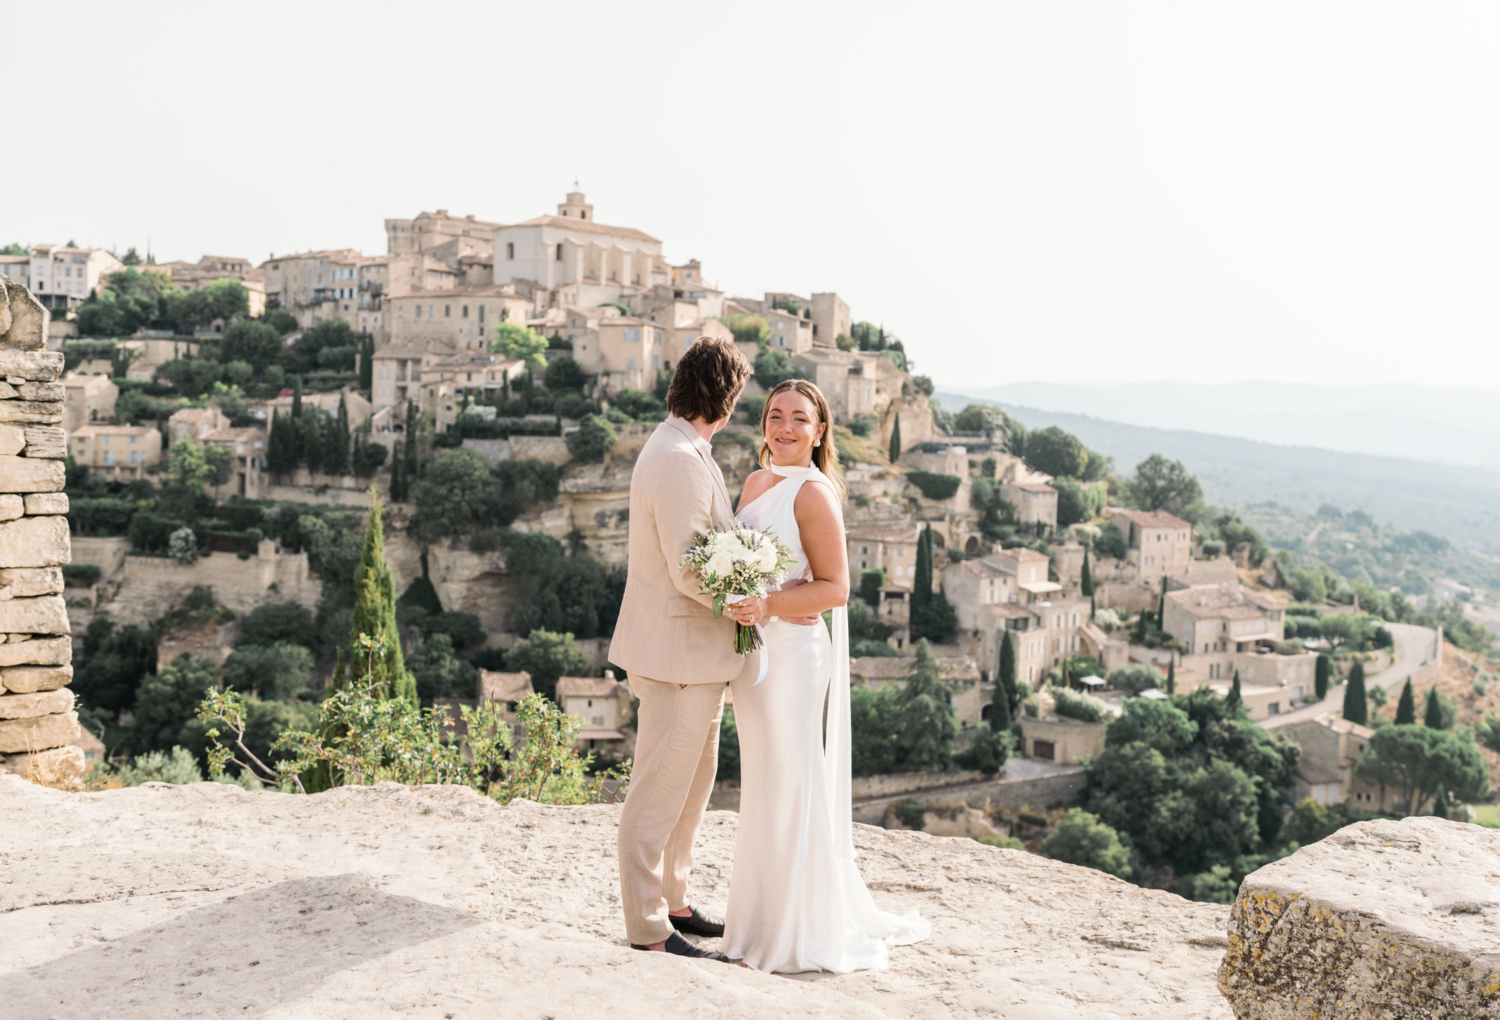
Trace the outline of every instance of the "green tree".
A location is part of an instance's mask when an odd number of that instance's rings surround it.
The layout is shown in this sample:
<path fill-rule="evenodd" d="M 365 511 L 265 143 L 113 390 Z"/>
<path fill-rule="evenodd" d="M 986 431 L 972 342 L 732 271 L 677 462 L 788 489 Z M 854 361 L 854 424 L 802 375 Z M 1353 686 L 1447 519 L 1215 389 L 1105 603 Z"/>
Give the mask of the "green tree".
<path fill-rule="evenodd" d="M 1115 829 L 1100 821 L 1097 816 L 1078 808 L 1072 808 L 1058 824 L 1054 832 L 1044 840 L 1040 848 L 1043 855 L 1052 859 L 1096 869 L 1121 878 L 1128 878 L 1131 873 L 1128 850 L 1123 846 Z"/>
<path fill-rule="evenodd" d="M 1021 696 L 1017 673 L 1017 655 L 1012 631 L 1007 628 L 1002 638 L 998 656 L 997 685 L 997 699 L 1003 689 L 1008 700 L 1008 714 L 1013 720 L 1020 710 Z"/>
<path fill-rule="evenodd" d="M 350 422 L 345 392 L 341 391 L 337 413 L 327 440 L 324 458 L 324 471 L 331 475 L 342 476 L 350 473 L 349 449 L 351 437 Z"/>
<path fill-rule="evenodd" d="M 1085 546 L 1081 573 L 1080 590 L 1081 594 L 1093 598 L 1095 591 L 1090 562 L 1090 550 Z"/>
<path fill-rule="evenodd" d="M 173 514 L 190 523 L 211 511 L 214 501 L 207 493 L 208 486 L 224 485 L 229 479 L 233 469 L 233 455 L 227 447 L 214 443 L 200 445 L 189 435 L 173 444 L 169 455 L 167 477 L 162 487 L 158 506 L 165 512 Z"/>
<path fill-rule="evenodd" d="M 1009 431 L 1008 426 L 1009 419 L 1001 409 L 988 405 L 970 404 L 954 416 L 952 424 L 955 432 L 974 433 L 982 433 L 988 440 L 993 440 L 998 432 L 1002 437 Z"/>
<path fill-rule="evenodd" d="M 461 447 L 438 451 L 428 463 L 422 477 L 412 489 L 417 511 L 408 532 L 424 543 L 432 543 L 451 536 L 470 533 L 477 528 L 491 526 L 501 496 L 500 487 L 482 458 L 472 450 Z"/>
<path fill-rule="evenodd" d="M 362 340 L 359 365 L 359 388 L 367 394 L 373 395 L 373 362 L 375 351 L 374 337 L 367 334 Z"/>
<path fill-rule="evenodd" d="M 168 318 L 168 304 L 178 292 L 166 274 L 128 268 L 109 276 L 104 286 L 86 298 L 77 310 L 76 319 L 79 333 L 84 336 L 129 336 L 148 326 L 164 327 L 172 325 Z"/>
<path fill-rule="evenodd" d="M 724 322 L 737 344 L 754 344 L 758 347 L 768 344 L 771 336 L 771 331 L 765 317 L 758 315 L 739 315 L 727 317 Z"/>
<path fill-rule="evenodd" d="M 1409 677 L 1404 683 L 1398 704 L 1394 721 L 1396 725 L 1415 725 L 1415 704 L 1413 687 Z"/>
<path fill-rule="evenodd" d="M 519 360 L 525 363 L 529 369 L 538 370 L 547 368 L 545 353 L 547 349 L 547 339 L 529 327 L 515 323 L 502 322 L 495 328 L 495 337 L 490 346 L 491 351 L 509 359 Z"/>
<path fill-rule="evenodd" d="M 1077 438 L 1058 427 L 1054 426 L 1031 432 L 1026 442 L 1025 462 L 1032 469 L 1056 477 L 1082 477 L 1088 466 L 1088 451 Z"/>
<path fill-rule="evenodd" d="M 1423 805 L 1441 791 L 1453 799 L 1471 803 L 1483 800 L 1489 793 L 1488 770 L 1473 740 L 1450 731 L 1412 725 L 1393 725 L 1380 727 L 1371 738 L 1361 761 L 1356 769 L 1356 775 L 1367 782 L 1391 787 L 1400 791 L 1408 814 L 1419 814 Z"/>
<path fill-rule="evenodd" d="M 577 648 L 572 634 L 538 629 L 517 641 L 506 656 L 506 664 L 512 670 L 530 673 L 534 690 L 552 700 L 556 701 L 556 684 L 559 677 L 586 675 L 588 670 L 587 662 Z"/>
<path fill-rule="evenodd" d="M 1169 701 L 1133 698 L 1123 702 L 1121 715 L 1106 730 L 1106 747 L 1116 748 L 1135 743 L 1142 743 L 1169 757 L 1176 757 L 1186 753 L 1199 733 L 1199 727 L 1183 708 Z"/>
<path fill-rule="evenodd" d="M 913 661 L 897 697 L 898 717 L 895 739 L 900 759 L 900 768 L 907 771 L 946 771 L 951 765 L 957 728 L 952 706 L 952 690 L 942 678 L 941 668 L 925 638 L 915 644 Z"/>
<path fill-rule="evenodd" d="M 304 408 L 299 421 L 299 445 L 302 461 L 311 473 L 329 473 L 330 461 L 334 459 L 335 433 L 335 420 L 320 407 L 312 406 Z"/>
<path fill-rule="evenodd" d="M 295 428 L 290 417 L 284 418 L 279 414 L 279 409 L 274 408 L 267 443 L 267 468 L 269 472 L 278 477 L 284 476 L 294 470 L 296 463 L 296 443 Z"/>
<path fill-rule="evenodd" d="M 1130 663 L 1125 666 L 1119 667 L 1109 673 L 1106 680 L 1111 688 L 1125 692 L 1133 697 L 1146 690 L 1159 688 L 1161 683 L 1161 675 L 1154 666 L 1144 663 Z"/>
<path fill-rule="evenodd" d="M 1244 709 L 1241 687 L 1240 673 L 1237 668 L 1234 672 L 1231 688 L 1226 698 L 1227 705 L 1233 710 L 1238 712 Z"/>
<path fill-rule="evenodd" d="M 583 389 L 586 379 L 584 372 L 578 362 L 570 355 L 565 354 L 554 359 L 547 365 L 544 376 L 545 388 L 554 393 L 578 391 Z"/>
<path fill-rule="evenodd" d="M 1347 676 L 1342 715 L 1344 719 L 1363 725 L 1368 725 L 1368 710 L 1364 668 L 1361 660 L 1355 659 Z"/>
<path fill-rule="evenodd" d="M 1315 664 L 1315 693 L 1318 700 L 1322 701 L 1327 697 L 1332 673 L 1332 660 L 1327 654 L 1321 653 L 1317 657 Z"/>
<path fill-rule="evenodd" d="M 1325 838 L 1347 824 L 1348 819 L 1339 809 L 1342 805 L 1337 806 L 1319 803 L 1309 797 L 1298 802 L 1290 812 L 1283 830 L 1284 837 L 1302 846 L 1306 846 Z"/>
<path fill-rule="evenodd" d="M 299 691 L 312 686 L 314 661 L 309 649 L 299 644 L 278 643 L 270 645 L 256 645 L 242 644 L 231 653 L 224 663 L 222 676 L 224 685 L 230 689 L 251 692 L 262 698 L 281 699 L 292 697 Z"/>
<path fill-rule="evenodd" d="M 914 625 L 933 597 L 933 549 L 930 523 L 920 532 L 916 553 L 915 573 L 910 600 L 910 614 Z"/>
<path fill-rule="evenodd" d="M 317 647 L 317 631 L 313 614 L 301 604 L 289 601 L 258 606 L 243 618 L 237 645 L 250 645 L 267 646 L 283 643 L 297 644 L 314 651 Z"/>
<path fill-rule="evenodd" d="M 851 720 L 851 769 L 854 776 L 882 775 L 896 771 L 899 759 L 896 735 L 900 709 L 897 701 L 901 692 L 895 688 L 879 689 L 855 685 L 850 692 Z"/>
<path fill-rule="evenodd" d="M 249 292 L 238 279 L 227 278 L 213 281 L 199 288 L 175 294 L 169 302 L 168 313 L 180 331 L 191 332 L 194 327 L 205 326 L 217 320 L 222 320 L 227 323 L 249 313 Z"/>
<path fill-rule="evenodd" d="M 1300 602 L 1320 605 L 1326 601 L 1328 594 L 1327 587 L 1321 572 L 1307 567 L 1294 568 L 1287 577 L 1294 597 Z"/>
<path fill-rule="evenodd" d="M 383 553 L 382 503 L 373 487 L 370 491 L 370 507 L 359 564 L 355 573 L 355 598 L 347 645 L 339 650 L 338 661 L 330 686 L 336 689 L 368 672 L 375 690 L 382 699 L 397 699 L 416 704 L 415 680 L 404 664 L 395 610 L 394 579 Z M 375 644 L 373 658 L 367 644 L 361 642 L 362 637 Z"/>
<path fill-rule="evenodd" d="M 1130 494 L 1140 508 L 1149 511 L 1163 511 L 1191 520 L 1197 516 L 1194 507 L 1203 501 L 1201 485 L 1180 461 L 1170 460 L 1158 454 L 1153 454 L 1137 465 L 1134 478 L 1129 487 Z"/>
<path fill-rule="evenodd" d="M 390 498 L 392 502 L 404 502 L 408 497 L 408 487 L 406 471 L 406 463 L 401 446 L 395 446 L 391 465 Z"/>
<path fill-rule="evenodd" d="M 298 374 L 321 370 L 354 371 L 360 341 L 347 321 L 340 318 L 328 318 L 304 331 L 291 346 L 282 348 L 281 362 L 287 372 Z"/>
<path fill-rule="evenodd" d="M 184 653 L 156 673 L 144 677 L 137 692 L 134 707 L 135 725 L 127 732 L 126 743 L 132 754 L 141 754 L 155 750 L 165 751 L 179 744 L 193 751 L 202 747 L 202 726 L 196 720 L 197 707 L 207 692 L 217 686 L 218 672 L 213 662 L 206 659 L 193 659 Z"/>
<path fill-rule="evenodd" d="M 1165 689 L 1168 694 L 1175 694 L 1175 659 L 1170 659 L 1169 662 Z"/>
<path fill-rule="evenodd" d="M 898 461 L 903 448 L 901 437 L 899 411 L 894 417 L 889 446 L 889 460 L 893 464 Z"/>
<path fill-rule="evenodd" d="M 430 635 L 407 659 L 407 666 L 414 675 L 419 699 L 424 705 L 430 705 L 436 700 L 474 697 L 477 674 L 474 666 L 456 656 L 454 642 L 450 634 L 438 632 Z"/>
<path fill-rule="evenodd" d="M 96 617 L 85 631 L 81 661 L 69 686 L 82 703 L 90 708 L 114 714 L 133 705 L 138 687 L 147 675 L 155 672 L 158 655 L 158 638 L 153 632 L 130 625 L 119 627 L 107 618 Z"/>
<path fill-rule="evenodd" d="M 1452 703 L 1443 697 L 1435 686 L 1429 689 L 1424 715 L 1424 726 L 1433 729 L 1447 730 L 1452 728 L 1456 719 L 1456 711 Z"/>
<path fill-rule="evenodd" d="M 1323 637 L 1335 648 L 1361 640 L 1365 632 L 1364 618 L 1358 615 L 1342 613 L 1323 617 L 1320 622 L 1320 630 Z"/>
<path fill-rule="evenodd" d="M 753 363 L 755 381 L 768 393 L 785 380 L 797 377 L 800 373 L 791 363 L 789 352 L 785 348 L 763 347 L 755 357 Z"/>
<path fill-rule="evenodd" d="M 618 439 L 618 433 L 606 418 L 589 413 L 582 418 L 578 429 L 566 436 L 566 443 L 570 456 L 577 461 L 588 463 L 602 462 Z"/>
<path fill-rule="evenodd" d="M 866 569 L 861 571 L 858 595 L 873 610 L 878 610 L 880 601 L 880 589 L 885 583 L 885 573 L 883 569 Z"/>

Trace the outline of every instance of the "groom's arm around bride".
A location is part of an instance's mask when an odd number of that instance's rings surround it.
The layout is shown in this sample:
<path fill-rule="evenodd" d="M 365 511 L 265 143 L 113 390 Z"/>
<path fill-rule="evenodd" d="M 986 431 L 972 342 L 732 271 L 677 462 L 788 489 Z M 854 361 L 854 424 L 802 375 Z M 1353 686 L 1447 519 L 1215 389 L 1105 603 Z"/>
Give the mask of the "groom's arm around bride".
<path fill-rule="evenodd" d="M 666 400 L 670 416 L 648 440 L 636 462 L 630 487 L 628 581 L 608 658 L 628 672 L 632 690 L 640 700 L 636 754 L 618 833 L 622 904 L 630 944 L 696 955 L 704 953 L 674 933 L 678 929 L 716 935 L 717 920 L 690 909 L 687 885 L 694 841 L 713 786 L 725 685 L 748 665 L 733 649 L 734 622 L 727 614 L 715 620 L 710 598 L 698 592 L 698 577 L 680 573 L 678 563 L 697 535 L 733 519 L 733 507 L 721 472 L 712 458 L 709 439 L 726 424 L 752 367 L 727 339 L 701 338 L 680 359 Z"/>

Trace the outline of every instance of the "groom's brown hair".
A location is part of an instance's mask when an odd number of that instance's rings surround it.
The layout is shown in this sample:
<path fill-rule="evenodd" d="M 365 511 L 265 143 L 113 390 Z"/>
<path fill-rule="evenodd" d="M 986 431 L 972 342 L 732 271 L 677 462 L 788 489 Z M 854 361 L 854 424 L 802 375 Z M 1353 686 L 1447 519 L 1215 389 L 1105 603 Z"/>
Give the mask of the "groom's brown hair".
<path fill-rule="evenodd" d="M 737 399 L 753 371 L 749 362 L 729 338 L 705 336 L 697 339 L 679 361 L 669 387 L 666 399 L 667 408 L 672 414 L 685 419 L 714 422 L 728 417 Z"/>

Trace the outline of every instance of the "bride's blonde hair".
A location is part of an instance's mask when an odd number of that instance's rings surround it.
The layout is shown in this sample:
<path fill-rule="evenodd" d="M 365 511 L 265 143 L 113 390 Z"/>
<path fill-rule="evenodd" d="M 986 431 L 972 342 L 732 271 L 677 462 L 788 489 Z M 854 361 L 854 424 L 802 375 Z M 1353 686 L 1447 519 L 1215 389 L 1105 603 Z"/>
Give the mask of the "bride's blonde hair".
<path fill-rule="evenodd" d="M 765 437 L 767 419 L 772 402 L 777 395 L 791 390 L 808 398 L 814 406 L 819 423 L 826 426 L 820 442 L 812 451 L 813 464 L 828 480 L 841 504 L 846 501 L 847 494 L 835 441 L 831 410 L 822 390 L 808 379 L 787 379 L 776 386 L 766 398 L 762 408 L 760 424 L 761 443 L 758 460 L 762 468 L 769 468 L 772 464 L 771 452 Z"/>

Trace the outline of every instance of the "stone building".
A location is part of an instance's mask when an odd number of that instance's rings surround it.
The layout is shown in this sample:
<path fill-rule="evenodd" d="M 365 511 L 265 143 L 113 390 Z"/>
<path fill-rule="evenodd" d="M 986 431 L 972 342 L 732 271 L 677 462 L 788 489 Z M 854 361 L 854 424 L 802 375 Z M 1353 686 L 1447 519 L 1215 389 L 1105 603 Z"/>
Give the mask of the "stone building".
<path fill-rule="evenodd" d="M 99 289 L 110 274 L 126 267 L 119 259 L 104 249 L 79 248 L 55 244 L 38 244 L 30 247 L 24 257 L 6 257 L 5 267 L 11 280 L 29 289 L 38 301 L 53 312 L 66 313 Z"/>
<path fill-rule="evenodd" d="M 835 293 L 812 293 L 810 304 L 813 343 L 818 346 L 835 347 L 838 337 L 852 337 L 852 320 L 850 306 Z"/>
<path fill-rule="evenodd" d="M 174 286 L 187 291 L 199 289 L 218 280 L 229 279 L 238 280 L 247 291 L 249 317 L 260 317 L 266 310 L 266 297 L 263 271 L 244 257 L 205 255 L 196 262 L 178 261 L 157 264 L 150 268 L 169 275 Z"/>
<path fill-rule="evenodd" d="M 70 373 L 61 381 L 65 394 L 63 428 L 68 431 L 73 431 L 87 425 L 109 420 L 113 417 L 115 402 L 119 394 L 118 386 L 106 375 L 84 375 Z"/>
<path fill-rule="evenodd" d="M 455 350 L 487 350 L 495 337 L 495 326 L 507 322 L 525 325 L 533 316 L 532 298 L 517 293 L 515 285 L 465 286 L 442 290 L 424 290 L 385 297 L 387 337 L 392 344 L 416 343 L 439 344 Z"/>
<path fill-rule="evenodd" d="M 1311 798 L 1321 804 L 1343 804 L 1353 810 L 1372 812 L 1384 812 L 1395 808 L 1394 791 L 1364 782 L 1354 774 L 1374 733 L 1372 729 L 1342 718 L 1333 713 L 1323 713 L 1312 719 L 1293 723 L 1280 730 L 1300 746 L 1301 752 L 1294 778 L 1294 801 Z"/>
<path fill-rule="evenodd" d="M 70 689 L 72 649 L 61 568 L 71 560 L 64 464 L 69 447 L 60 425 L 64 417 L 63 354 L 44 350 L 50 318 L 45 308 L 25 287 L 0 276 L 0 377 L 6 380 L 0 391 L 0 633 L 7 635 L 0 647 L 0 769 L 61 785 L 83 773 L 84 755 L 76 743 L 81 733 Z"/>
<path fill-rule="evenodd" d="M 581 751 L 594 751 L 610 758 L 623 758 L 633 751 L 633 741 L 627 741 L 628 734 L 622 731 L 632 720 L 630 688 L 609 674 L 604 677 L 559 677 L 556 689 L 556 698 L 564 713 L 578 717 L 582 724 L 576 738 L 576 746 Z"/>
<path fill-rule="evenodd" d="M 96 424 L 74 430 L 69 437 L 75 462 L 113 481 L 130 482 L 144 477 L 146 469 L 159 463 L 162 456 L 162 439 L 158 429 L 147 426 Z"/>
<path fill-rule="evenodd" d="M 671 282 L 670 268 L 661 255 L 661 241 L 640 230 L 598 223 L 582 192 L 570 192 L 556 215 L 546 215 L 494 230 L 493 280 L 499 284 L 526 280 L 556 295 L 546 304 L 590 306 L 625 300 L 652 286 Z"/>
<path fill-rule="evenodd" d="M 242 498 L 259 499 L 264 495 L 263 486 L 266 481 L 267 432 L 263 427 L 225 427 L 203 434 L 201 443 L 222 446 L 232 456 L 230 476 L 224 484 L 214 487 L 211 494 L 220 501 L 236 495 Z"/>
<path fill-rule="evenodd" d="M 1002 481 L 999 496 L 1013 507 L 1013 519 L 1016 523 L 1033 525 L 1040 523 L 1050 529 L 1055 529 L 1057 525 L 1057 491 L 1046 483 L 1025 481 Z"/>
<path fill-rule="evenodd" d="M 1186 572 L 1192 559 L 1192 531 L 1189 523 L 1165 512 L 1118 509 L 1113 511 L 1110 521 L 1120 533 L 1127 547 L 1127 562 L 1131 564 L 1140 583 L 1149 586 L 1159 581 L 1162 576 Z"/>
<path fill-rule="evenodd" d="M 170 441 L 174 443 L 191 437 L 195 442 L 201 442 L 210 432 L 229 427 L 229 419 L 217 405 L 211 404 L 203 408 L 184 408 L 173 413 L 168 420 L 168 430 Z"/>

